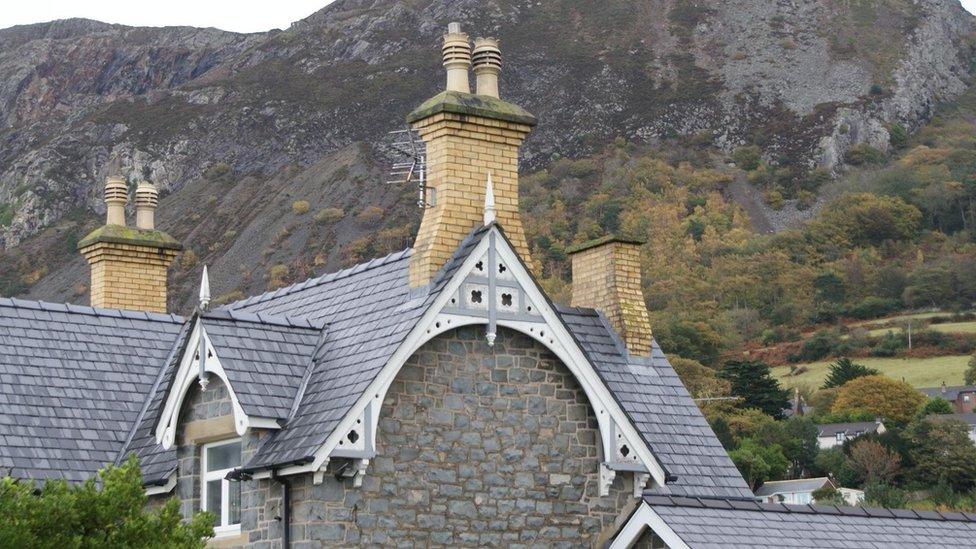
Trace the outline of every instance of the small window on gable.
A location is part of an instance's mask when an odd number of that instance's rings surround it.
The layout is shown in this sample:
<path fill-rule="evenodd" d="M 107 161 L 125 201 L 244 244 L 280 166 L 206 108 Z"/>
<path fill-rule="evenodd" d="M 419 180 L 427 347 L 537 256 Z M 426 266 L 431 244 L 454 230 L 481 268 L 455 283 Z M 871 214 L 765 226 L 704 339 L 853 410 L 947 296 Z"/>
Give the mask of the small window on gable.
<path fill-rule="evenodd" d="M 237 534 L 240 530 L 240 521 L 241 487 L 240 482 L 232 482 L 225 478 L 228 473 L 241 465 L 241 439 L 204 444 L 201 451 L 201 510 L 215 514 L 215 532 L 216 536 Z"/>

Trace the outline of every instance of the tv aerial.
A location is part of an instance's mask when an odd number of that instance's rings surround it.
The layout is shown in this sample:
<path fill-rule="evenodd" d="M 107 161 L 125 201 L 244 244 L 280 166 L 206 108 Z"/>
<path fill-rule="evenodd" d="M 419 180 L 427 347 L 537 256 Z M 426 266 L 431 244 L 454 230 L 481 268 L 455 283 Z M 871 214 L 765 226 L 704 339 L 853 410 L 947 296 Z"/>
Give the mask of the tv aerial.
<path fill-rule="evenodd" d="M 426 172 L 427 168 L 425 144 L 416 132 L 409 128 L 388 132 L 387 141 L 380 146 L 392 159 L 391 165 L 386 184 L 401 184 L 416 185 L 418 194 L 417 205 L 421 208 L 429 208 L 434 206 L 434 189 L 426 187 Z"/>

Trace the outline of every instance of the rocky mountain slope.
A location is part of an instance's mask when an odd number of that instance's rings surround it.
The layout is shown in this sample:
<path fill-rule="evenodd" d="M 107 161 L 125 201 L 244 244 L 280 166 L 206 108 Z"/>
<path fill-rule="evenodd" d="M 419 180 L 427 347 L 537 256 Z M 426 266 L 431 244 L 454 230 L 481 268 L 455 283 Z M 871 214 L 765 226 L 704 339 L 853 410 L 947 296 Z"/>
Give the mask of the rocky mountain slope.
<path fill-rule="evenodd" d="M 284 31 L 244 35 L 209 29 L 124 27 L 81 19 L 0 29 L 0 292 L 84 302 L 86 274 L 72 244 L 101 220 L 100 184 L 110 172 L 151 179 L 163 190 L 161 225 L 190 249 L 174 271 L 175 307 L 181 308 L 192 291 L 199 262 L 211 265 L 217 292 L 257 291 L 365 256 L 407 246 L 418 218 L 409 190 L 382 184 L 385 160 L 376 147 L 388 130 L 401 128 L 406 112 L 442 87 L 438 39 L 448 21 L 458 20 L 469 33 L 498 35 L 503 45 L 502 95 L 540 116 L 541 123 L 525 145 L 525 167 L 544 168 L 556 155 L 574 157 L 596 150 L 617 136 L 640 142 L 685 135 L 728 152 L 743 144 L 758 144 L 769 162 L 804 170 L 819 166 L 837 170 L 853 143 L 887 149 L 892 123 L 911 130 L 925 122 L 936 104 L 964 92 L 976 70 L 975 22 L 955 0 L 721 0 L 612 0 L 602 3 L 447 0 L 340 0 Z"/>

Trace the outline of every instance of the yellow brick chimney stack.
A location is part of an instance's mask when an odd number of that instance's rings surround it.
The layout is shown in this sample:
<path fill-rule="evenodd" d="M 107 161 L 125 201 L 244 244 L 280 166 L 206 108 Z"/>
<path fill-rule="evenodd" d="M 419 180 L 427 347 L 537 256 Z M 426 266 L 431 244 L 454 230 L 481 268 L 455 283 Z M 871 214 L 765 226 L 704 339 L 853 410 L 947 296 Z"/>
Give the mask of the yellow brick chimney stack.
<path fill-rule="evenodd" d="M 91 305 L 95 307 L 162 312 L 167 312 L 167 270 L 181 248 L 177 241 L 165 233 L 155 230 L 154 215 L 158 199 L 158 192 L 152 184 L 144 182 L 139 184 L 136 191 L 137 226 L 133 229 L 125 225 L 125 207 L 128 197 L 128 188 L 123 178 L 111 177 L 106 181 L 105 200 L 107 208 L 106 225 L 95 230 L 79 242 L 78 247 L 91 267 Z"/>
<path fill-rule="evenodd" d="M 476 43 L 473 65 L 476 76 L 476 93 L 470 93 L 468 74 L 472 64 L 472 53 L 468 37 L 457 23 L 451 23 L 444 38 L 443 59 L 448 73 L 446 90 L 425 102 L 407 116 L 408 121 L 425 142 L 427 163 L 427 204 L 415 242 L 410 267 L 410 287 L 420 287 L 429 283 L 470 231 L 483 223 L 483 207 L 485 200 L 485 183 L 490 171 L 493 181 L 497 221 L 526 263 L 531 264 L 518 209 L 518 165 L 519 147 L 536 122 L 535 117 L 520 107 L 498 98 L 498 76 L 501 66 L 501 56 L 497 40 L 480 37 Z"/>
<path fill-rule="evenodd" d="M 572 306 L 593 308 L 602 311 L 623 340 L 629 352 L 634 355 L 649 356 L 651 347 L 652 330 L 641 287 L 640 246 L 644 243 L 638 240 L 609 236 L 572 247 L 567 250 L 572 260 Z"/>

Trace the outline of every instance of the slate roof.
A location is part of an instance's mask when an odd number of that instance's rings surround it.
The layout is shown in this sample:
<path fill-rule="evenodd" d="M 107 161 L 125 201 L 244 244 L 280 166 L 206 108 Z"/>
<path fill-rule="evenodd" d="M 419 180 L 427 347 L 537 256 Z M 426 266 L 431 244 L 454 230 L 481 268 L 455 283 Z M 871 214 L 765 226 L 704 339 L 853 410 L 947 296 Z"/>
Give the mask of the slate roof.
<path fill-rule="evenodd" d="M 878 422 L 872 421 L 866 422 L 849 422 L 825 424 L 818 425 L 819 432 L 817 437 L 834 437 L 839 433 L 846 433 L 854 436 L 869 432 L 875 431 L 879 426 Z"/>
<path fill-rule="evenodd" d="M 670 475 L 677 477 L 666 486 L 669 493 L 679 495 L 753 498 L 753 494 L 704 418 L 657 343 L 653 341 L 651 357 L 628 356 L 624 346 L 603 315 L 592 309 L 559 307 L 557 311 L 625 412 L 631 419 L 648 446 Z"/>
<path fill-rule="evenodd" d="M 829 478 L 825 477 L 817 477 L 819 478 L 800 479 L 766 482 L 755 491 L 755 495 L 763 497 L 777 494 L 797 492 L 811 492 L 816 490 L 831 482 Z"/>
<path fill-rule="evenodd" d="M 205 313 L 201 318 L 218 358 L 245 413 L 252 417 L 277 419 L 283 422 L 289 417 L 297 393 L 308 368 L 316 353 L 325 325 L 322 321 L 299 318 L 218 310 Z M 143 479 L 146 484 L 163 484 L 177 467 L 175 449 L 166 450 L 155 442 L 155 432 L 165 400 L 179 365 L 181 353 L 174 353 L 151 392 L 144 411 L 135 427 L 131 440 L 119 457 L 123 459 L 130 453 L 136 453 L 142 467 Z M 192 323 L 188 322 L 185 327 L 188 334 Z M 178 343 L 180 347 L 186 344 L 185 340 Z"/>
<path fill-rule="evenodd" d="M 976 386 L 945 386 L 943 387 L 920 388 L 919 391 L 931 398 L 940 397 L 950 401 L 956 401 L 961 393 L 976 393 Z"/>
<path fill-rule="evenodd" d="M 404 251 L 272 293 L 228 305 L 227 309 L 232 311 L 297 315 L 326 320 L 329 325 L 322 343 L 322 351 L 313 364 L 296 412 L 285 428 L 270 438 L 243 469 L 252 470 L 269 466 L 308 461 L 314 454 L 385 365 L 456 270 L 491 226 L 474 229 L 464 240 L 426 293 L 411 292 L 408 277 L 410 250 Z"/>
<path fill-rule="evenodd" d="M 72 482 L 86 479 L 105 464 L 113 462 L 125 443 L 136 419 L 178 337 L 183 319 L 174 315 L 101 309 L 80 306 L 0 298 L 0 464 L 0 475 L 34 479 L 63 478 Z"/>
<path fill-rule="evenodd" d="M 244 411 L 248 416 L 284 420 L 288 419 L 302 379 L 309 367 L 325 326 L 323 321 L 263 314 L 259 315 L 224 310 L 205 313 L 202 318 L 205 330 L 213 345 L 217 356 Z"/>
<path fill-rule="evenodd" d="M 662 496 L 645 496 L 645 501 L 686 544 L 693 548 L 750 548 L 757 547 L 826 548 L 857 548 L 960 547 L 971 548 L 976 534 L 976 514 L 853 507 L 810 505 L 790 505 L 704 498 L 678 498 Z"/>
<path fill-rule="evenodd" d="M 965 423 L 971 427 L 976 427 L 976 412 L 970 412 L 968 413 L 936 414 L 928 416 L 928 419 L 932 421 L 946 421 L 953 420 Z"/>

